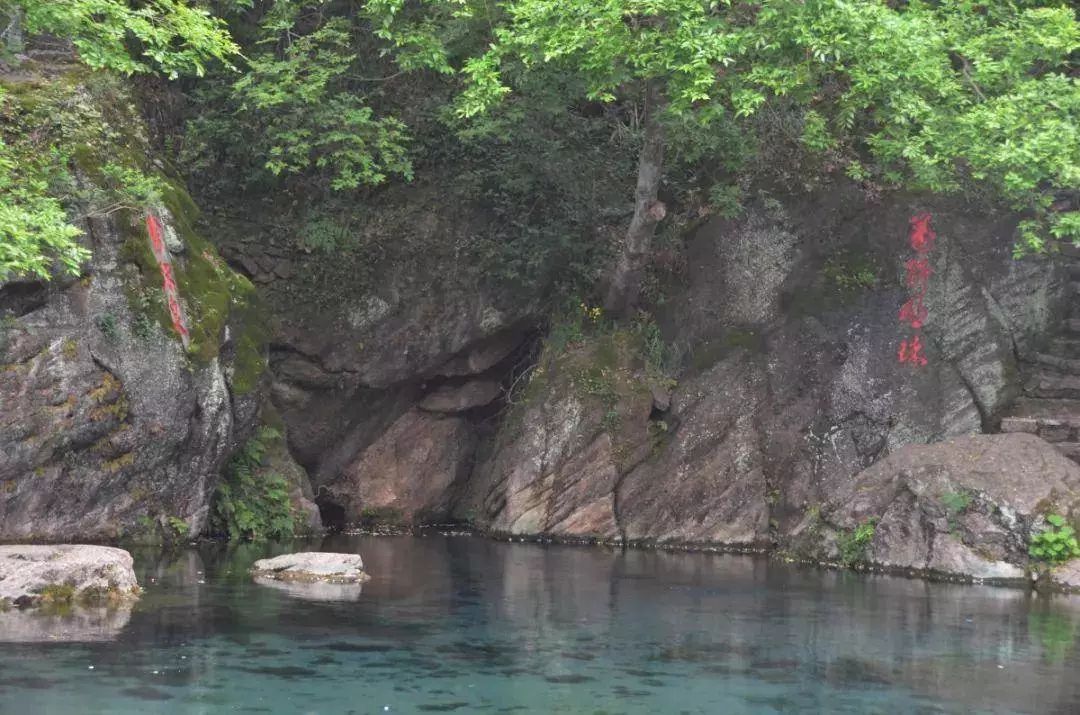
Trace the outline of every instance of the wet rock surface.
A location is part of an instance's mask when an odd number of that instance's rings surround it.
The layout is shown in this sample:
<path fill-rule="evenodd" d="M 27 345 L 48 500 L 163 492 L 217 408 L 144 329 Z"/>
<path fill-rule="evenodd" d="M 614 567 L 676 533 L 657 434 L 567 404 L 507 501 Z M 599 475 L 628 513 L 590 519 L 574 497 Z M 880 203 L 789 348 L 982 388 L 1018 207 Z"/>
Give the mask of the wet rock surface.
<path fill-rule="evenodd" d="M 139 588 L 133 568 L 133 559 L 127 551 L 113 547 L 65 544 L 61 545 L 16 545 L 0 546 L 0 603 L 22 607 L 39 605 L 43 602 L 75 602 L 95 600 L 125 601 L 138 598 Z"/>

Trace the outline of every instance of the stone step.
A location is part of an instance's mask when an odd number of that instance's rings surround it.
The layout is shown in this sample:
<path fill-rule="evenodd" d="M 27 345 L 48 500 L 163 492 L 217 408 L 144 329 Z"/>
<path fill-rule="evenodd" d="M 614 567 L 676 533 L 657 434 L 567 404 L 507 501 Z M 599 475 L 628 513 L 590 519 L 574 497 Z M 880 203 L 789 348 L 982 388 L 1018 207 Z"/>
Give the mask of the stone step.
<path fill-rule="evenodd" d="M 1001 432 L 1019 432 L 1035 434 L 1050 442 L 1058 443 L 1074 441 L 1080 441 L 1080 400 L 1020 398 L 1001 419 Z"/>
<path fill-rule="evenodd" d="M 1045 353 L 1039 353 L 1034 356 L 1034 360 L 1037 364 L 1053 368 L 1058 371 L 1068 374 L 1080 375 L 1080 359 L 1076 359 Z"/>
<path fill-rule="evenodd" d="M 1080 376 L 1060 372 L 1056 370 L 1041 367 L 1034 370 L 1024 383 L 1024 394 L 1030 397 L 1060 399 L 1080 399 Z"/>
<path fill-rule="evenodd" d="M 1080 260 L 1070 260 L 1065 263 L 1065 269 L 1072 280 L 1080 280 Z"/>
<path fill-rule="evenodd" d="M 1067 334 L 1080 334 L 1080 319 L 1073 319 L 1071 318 L 1067 320 L 1066 319 L 1064 327 Z"/>

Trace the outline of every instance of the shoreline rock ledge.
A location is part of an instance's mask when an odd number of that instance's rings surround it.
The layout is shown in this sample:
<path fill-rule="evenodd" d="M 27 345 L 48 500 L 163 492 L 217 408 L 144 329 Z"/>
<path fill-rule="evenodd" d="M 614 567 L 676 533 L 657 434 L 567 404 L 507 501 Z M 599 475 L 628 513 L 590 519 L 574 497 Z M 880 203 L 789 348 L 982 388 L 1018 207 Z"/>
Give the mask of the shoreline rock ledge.
<path fill-rule="evenodd" d="M 321 552 L 299 552 L 256 561 L 251 571 L 256 580 L 266 580 L 299 583 L 358 584 L 371 579 L 364 570 L 362 558 L 357 554 Z"/>
<path fill-rule="evenodd" d="M 65 602 L 126 601 L 136 599 L 141 592 L 133 568 L 132 555 L 123 549 L 105 546 L 63 544 L 59 545 L 0 545 L 0 610 L 6 606 L 31 607 L 46 603 Z"/>

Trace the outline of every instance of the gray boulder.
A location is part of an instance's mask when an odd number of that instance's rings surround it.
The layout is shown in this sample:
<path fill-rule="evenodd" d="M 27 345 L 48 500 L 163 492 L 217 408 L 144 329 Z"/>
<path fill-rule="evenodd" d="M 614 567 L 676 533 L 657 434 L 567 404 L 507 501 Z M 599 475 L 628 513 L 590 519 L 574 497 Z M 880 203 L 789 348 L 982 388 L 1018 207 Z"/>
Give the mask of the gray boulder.
<path fill-rule="evenodd" d="M 362 557 L 357 554 L 352 554 L 321 552 L 299 552 L 256 561 L 251 571 L 256 580 L 270 580 L 282 582 L 305 583 L 354 584 L 369 580 L 370 576 L 364 572 Z"/>
<path fill-rule="evenodd" d="M 137 598 L 140 591 L 133 568 L 133 558 L 127 551 L 111 547 L 88 545 L 0 545 L 0 602 L 20 606 L 34 606 L 46 602 L 71 602 L 105 600 L 120 602 Z"/>

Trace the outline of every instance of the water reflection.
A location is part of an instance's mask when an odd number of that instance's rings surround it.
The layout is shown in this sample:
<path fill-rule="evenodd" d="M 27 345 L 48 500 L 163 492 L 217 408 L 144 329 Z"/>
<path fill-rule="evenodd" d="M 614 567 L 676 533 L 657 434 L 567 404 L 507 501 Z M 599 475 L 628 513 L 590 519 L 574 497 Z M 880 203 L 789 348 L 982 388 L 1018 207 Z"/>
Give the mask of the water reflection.
<path fill-rule="evenodd" d="M 115 640 L 131 619 L 132 607 L 131 603 L 123 603 L 113 606 L 75 606 L 71 607 L 0 611 L 0 642 L 11 643 L 59 642 L 90 642 Z"/>
<path fill-rule="evenodd" d="M 1077 644 L 1080 606 L 1074 597 L 1038 598 L 1017 590 L 948 585 L 800 568 L 748 557 L 497 543 L 477 538 L 335 537 L 285 546 L 213 545 L 178 553 L 136 552 L 137 570 L 147 593 L 113 634 L 113 643 L 20 643 L 0 650 L 0 712 L 142 712 L 150 702 L 155 712 L 219 712 L 229 709 L 275 712 L 479 712 L 891 712 L 1080 712 L 1080 683 L 1071 676 L 1080 662 Z M 285 551 L 318 549 L 361 553 L 372 578 L 354 598 L 314 599 L 253 583 L 247 573 L 253 561 Z"/>
<path fill-rule="evenodd" d="M 358 583 L 343 584 L 318 582 L 311 583 L 282 581 L 277 579 L 264 577 L 255 577 L 255 582 L 260 585 L 278 590 L 295 598 L 313 601 L 358 601 L 362 594 L 362 585 Z"/>

